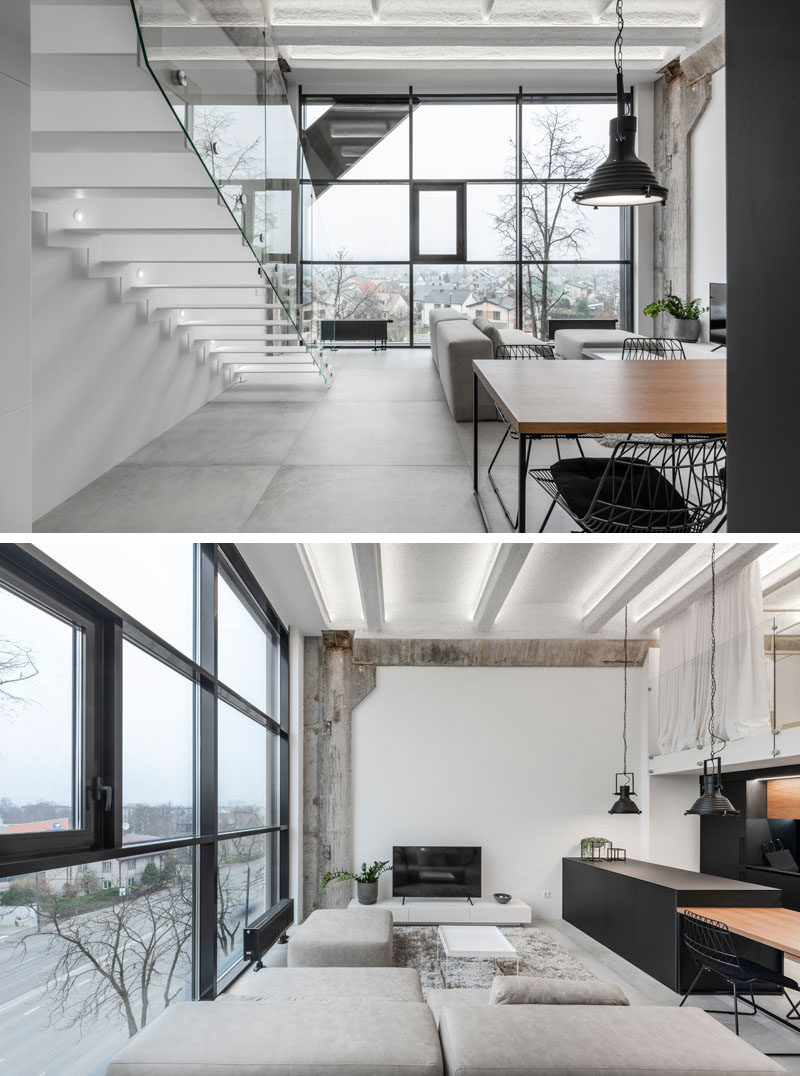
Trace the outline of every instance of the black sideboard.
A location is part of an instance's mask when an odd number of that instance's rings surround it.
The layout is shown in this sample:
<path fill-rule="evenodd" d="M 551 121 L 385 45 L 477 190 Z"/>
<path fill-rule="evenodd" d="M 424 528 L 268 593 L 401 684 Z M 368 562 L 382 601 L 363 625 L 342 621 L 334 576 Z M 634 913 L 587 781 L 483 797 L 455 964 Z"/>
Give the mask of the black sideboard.
<path fill-rule="evenodd" d="M 642 861 L 610 862 L 566 857 L 563 861 L 563 916 L 565 920 L 672 989 L 681 992 L 688 988 L 697 970 L 680 940 L 680 918 L 676 909 L 681 906 L 712 907 L 776 907 L 781 905 L 781 889 L 744 881 L 672 868 Z M 737 948 L 741 955 L 777 970 L 782 970 L 783 954 L 744 939 L 737 939 Z M 709 977 L 700 980 L 700 990 L 721 989 L 721 982 Z"/>

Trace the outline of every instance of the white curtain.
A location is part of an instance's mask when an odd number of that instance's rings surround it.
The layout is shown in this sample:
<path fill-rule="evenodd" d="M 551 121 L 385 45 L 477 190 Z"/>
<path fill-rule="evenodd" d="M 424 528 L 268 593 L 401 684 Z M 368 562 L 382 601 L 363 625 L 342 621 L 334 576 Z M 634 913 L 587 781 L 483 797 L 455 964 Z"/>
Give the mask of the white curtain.
<path fill-rule="evenodd" d="M 754 563 L 717 586 L 716 601 L 716 664 L 715 733 L 726 741 L 745 737 L 770 728 L 770 712 L 764 650 L 764 630 L 760 575 L 758 564 Z M 660 663 L 658 725 L 658 741 L 661 754 L 709 745 L 710 686 L 711 597 L 709 593 L 664 624 L 660 633 Z"/>

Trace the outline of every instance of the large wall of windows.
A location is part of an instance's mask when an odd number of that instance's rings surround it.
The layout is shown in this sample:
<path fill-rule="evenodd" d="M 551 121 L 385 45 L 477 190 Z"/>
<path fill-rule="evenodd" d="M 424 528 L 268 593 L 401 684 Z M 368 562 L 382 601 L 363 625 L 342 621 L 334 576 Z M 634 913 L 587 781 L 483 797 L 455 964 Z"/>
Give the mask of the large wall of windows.
<path fill-rule="evenodd" d="M 64 1076 L 100 1071 L 111 1054 L 174 1000 L 212 997 L 243 968 L 243 929 L 288 895 L 288 704 L 288 635 L 235 547 L 185 543 L 79 544 L 51 542 L 37 548 L 0 545 L 0 1054 L 11 1073 L 57 1071 Z"/>
<path fill-rule="evenodd" d="M 546 339 L 548 318 L 616 319 L 621 327 L 632 328 L 632 211 L 613 207 L 596 211 L 577 206 L 571 198 L 607 154 L 609 120 L 615 115 L 615 101 L 606 95 L 412 96 L 405 98 L 302 96 L 301 101 L 305 171 L 302 251 L 304 320 L 317 336 L 320 318 L 390 318 L 389 340 L 398 345 L 427 345 L 431 310 L 447 306 L 505 327 L 521 327 Z"/>

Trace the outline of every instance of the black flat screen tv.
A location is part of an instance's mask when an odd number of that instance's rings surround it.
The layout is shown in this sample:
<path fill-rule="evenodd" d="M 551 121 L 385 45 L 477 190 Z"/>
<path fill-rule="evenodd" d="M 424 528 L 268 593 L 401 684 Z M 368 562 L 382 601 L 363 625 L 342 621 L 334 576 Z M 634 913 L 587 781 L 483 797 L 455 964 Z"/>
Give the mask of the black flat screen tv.
<path fill-rule="evenodd" d="M 709 341 L 722 345 L 726 344 L 727 338 L 727 283 L 710 283 L 709 312 Z"/>
<path fill-rule="evenodd" d="M 394 846 L 392 881 L 394 896 L 408 898 L 471 898 L 481 896 L 481 846 Z"/>

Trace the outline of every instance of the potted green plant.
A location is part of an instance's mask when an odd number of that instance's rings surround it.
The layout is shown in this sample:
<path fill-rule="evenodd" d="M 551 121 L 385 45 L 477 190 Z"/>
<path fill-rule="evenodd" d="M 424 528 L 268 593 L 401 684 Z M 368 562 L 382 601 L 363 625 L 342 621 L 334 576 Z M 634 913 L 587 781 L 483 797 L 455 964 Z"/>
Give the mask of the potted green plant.
<path fill-rule="evenodd" d="M 710 308 L 702 307 L 700 299 L 684 300 L 673 294 L 669 294 L 665 298 L 661 298 L 645 306 L 643 311 L 644 315 L 653 318 L 663 313 L 669 313 L 674 320 L 674 338 L 687 342 L 695 342 L 699 339 L 701 327 L 699 317 Z"/>
<path fill-rule="evenodd" d="M 378 879 L 381 874 L 392 869 L 388 861 L 376 861 L 368 867 L 364 862 L 359 873 L 354 873 L 347 871 L 327 871 L 322 880 L 320 888 L 323 892 L 329 883 L 353 880 L 357 882 L 357 896 L 359 903 L 368 905 L 377 903 L 378 889 Z"/>

